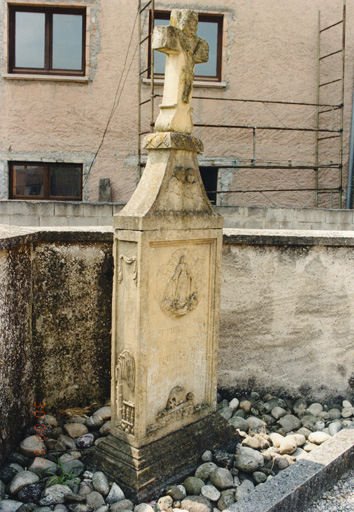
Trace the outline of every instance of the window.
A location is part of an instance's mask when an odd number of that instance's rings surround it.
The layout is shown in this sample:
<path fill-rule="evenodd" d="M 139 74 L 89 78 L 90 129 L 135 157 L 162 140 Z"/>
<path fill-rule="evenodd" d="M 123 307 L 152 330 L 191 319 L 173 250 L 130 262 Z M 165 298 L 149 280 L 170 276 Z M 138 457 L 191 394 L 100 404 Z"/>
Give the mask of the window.
<path fill-rule="evenodd" d="M 43 163 L 15 162 L 10 162 L 10 199 L 68 200 L 82 201 L 82 164 Z"/>
<path fill-rule="evenodd" d="M 212 204 L 217 204 L 217 194 L 218 172 L 218 168 L 214 167 L 200 167 L 200 172 L 203 183 L 209 200 Z"/>
<path fill-rule="evenodd" d="M 85 25 L 86 13 L 85 9 L 62 9 L 18 6 L 12 5 L 9 9 L 9 73 L 84 75 L 85 69 Z"/>
<path fill-rule="evenodd" d="M 196 64 L 195 69 L 195 78 L 200 80 L 215 81 L 221 81 L 222 46 L 223 20 L 223 16 L 219 15 L 199 14 L 199 19 L 197 35 L 202 38 L 207 40 L 209 44 L 209 61 L 205 63 Z M 164 73 L 166 56 L 162 52 L 154 51 L 154 77 L 162 77 Z M 170 12 L 166 11 L 155 11 L 154 25 L 169 25 L 170 21 Z"/>

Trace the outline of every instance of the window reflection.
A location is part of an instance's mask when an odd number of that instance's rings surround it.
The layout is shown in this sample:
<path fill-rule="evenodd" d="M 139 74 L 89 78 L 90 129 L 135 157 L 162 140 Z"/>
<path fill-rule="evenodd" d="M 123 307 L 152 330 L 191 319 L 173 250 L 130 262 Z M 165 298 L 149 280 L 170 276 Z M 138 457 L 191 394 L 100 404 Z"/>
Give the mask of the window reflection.
<path fill-rule="evenodd" d="M 16 165 L 14 168 L 14 191 L 16 196 L 36 196 L 40 197 L 43 196 L 43 192 L 44 178 L 43 168 L 39 166 Z"/>
<path fill-rule="evenodd" d="M 50 168 L 50 197 L 60 197 L 81 198 L 81 167 L 64 167 L 56 166 Z"/>
<path fill-rule="evenodd" d="M 43 68 L 45 61 L 45 13 L 29 12 L 16 12 L 16 27 L 15 50 L 15 66 L 21 68 Z"/>
<path fill-rule="evenodd" d="M 79 70 L 82 66 L 82 29 L 83 19 L 81 15 L 53 14 L 53 47 L 52 60 L 53 69 Z"/>

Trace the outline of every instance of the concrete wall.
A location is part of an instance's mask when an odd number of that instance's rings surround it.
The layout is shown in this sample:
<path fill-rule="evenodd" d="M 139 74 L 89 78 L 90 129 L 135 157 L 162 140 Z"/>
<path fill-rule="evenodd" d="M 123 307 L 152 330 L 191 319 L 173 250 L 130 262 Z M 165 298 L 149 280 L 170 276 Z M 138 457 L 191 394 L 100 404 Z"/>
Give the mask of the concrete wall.
<path fill-rule="evenodd" d="M 352 395 L 347 381 L 354 369 L 354 232 L 326 232 L 225 229 L 221 294 L 221 313 L 218 381 L 221 388 L 271 390 L 293 395 L 303 392 L 314 398 Z M 34 400 L 47 402 L 47 410 L 87 404 L 109 398 L 112 261 L 112 228 L 67 228 L 61 231 L 54 229 L 1 227 L 0 237 L 0 391 L 0 458 L 4 456 L 32 415 Z"/>
<path fill-rule="evenodd" d="M 224 218 L 224 226 L 228 228 L 263 229 L 300 229 L 313 230 L 354 230 L 354 212 L 350 210 L 338 210 L 302 208 L 274 208 L 245 206 L 233 207 L 225 207 L 219 206 L 215 208 Z M 115 203 L 86 203 L 43 201 L 0 201 L 0 223 L 15 226 L 112 226 L 112 217 L 122 209 L 124 205 Z"/>
<path fill-rule="evenodd" d="M 16 77 L 7 73 L 7 1 L 0 2 L 0 106 L 0 198 L 8 199 L 8 160 L 81 162 L 84 166 L 84 200 L 97 202 L 99 178 L 110 178 L 114 202 L 127 202 L 136 186 L 137 145 L 138 59 L 135 50 L 137 38 L 136 3 L 122 0 L 32 0 L 38 4 L 88 6 L 87 37 L 88 70 L 84 80 L 34 76 Z M 322 13 L 322 27 L 335 22 L 342 18 L 342 0 L 226 0 L 206 3 L 202 0 L 156 1 L 156 9 L 189 8 L 208 13 L 223 13 L 225 18 L 222 71 L 224 80 L 218 84 L 196 83 L 195 96 L 309 102 L 316 103 L 317 22 L 319 8 Z M 223 190 L 262 188 L 312 188 L 315 184 L 314 172 L 295 169 L 301 163 L 314 162 L 315 139 L 312 133 L 278 132 L 260 132 L 257 136 L 257 162 L 293 160 L 293 168 L 289 170 L 223 170 L 218 177 Z M 193 104 L 195 122 L 232 124 L 298 126 L 313 128 L 316 122 L 315 107 L 224 102 L 198 99 Z M 253 155 L 252 132 L 219 129 L 195 128 L 195 134 L 203 139 L 206 148 L 201 162 L 205 165 L 231 164 L 236 161 L 249 163 Z M 354 3 L 347 1 L 347 35 L 344 136 L 344 185 L 348 158 L 354 63 Z M 259 205 L 270 206 L 276 199 L 274 193 L 267 194 L 269 199 L 259 194 L 248 193 L 241 196 L 224 195 L 223 204 Z M 278 206 L 314 206 L 313 194 L 292 192 L 278 197 Z M 321 144 L 320 162 L 339 161 L 338 141 L 329 140 Z M 323 63 L 322 81 L 340 78 L 340 59 L 336 56 Z M 341 48 L 340 26 L 327 34 L 322 49 L 324 53 Z M 321 101 L 327 103 L 339 103 L 341 86 L 338 82 L 323 89 Z M 338 172 L 321 173 L 320 186 L 338 186 Z M 93 158 L 99 146 L 117 94 L 119 100 L 100 151 L 92 167 Z M 144 129 L 149 129 L 149 105 L 143 108 Z M 143 101 L 150 96 L 149 83 L 143 82 Z M 333 127 L 330 113 L 323 116 L 325 126 Z M 146 49 L 142 53 L 142 64 L 146 67 Z M 143 31 L 147 32 L 147 18 L 143 17 Z M 321 206 L 330 207 L 327 195 Z M 335 113 L 334 126 L 338 128 L 339 118 Z M 162 86 L 157 84 L 156 93 L 161 94 Z"/>
<path fill-rule="evenodd" d="M 7 449 L 16 442 L 22 430 L 33 415 L 35 402 L 46 403 L 46 410 L 71 407 L 104 401 L 109 396 L 110 382 L 110 339 L 111 317 L 112 253 L 112 234 L 78 233 L 68 233 L 49 232 L 40 234 L 19 228 L 8 230 L 2 227 L 0 235 L 0 404 L 0 459 L 6 456 Z"/>

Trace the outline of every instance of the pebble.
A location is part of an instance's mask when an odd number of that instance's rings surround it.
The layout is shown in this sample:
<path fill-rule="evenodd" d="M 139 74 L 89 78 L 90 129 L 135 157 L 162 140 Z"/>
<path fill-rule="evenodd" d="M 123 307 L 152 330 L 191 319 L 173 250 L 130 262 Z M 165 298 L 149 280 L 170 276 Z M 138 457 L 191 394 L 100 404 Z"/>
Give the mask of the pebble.
<path fill-rule="evenodd" d="M 330 435 L 323 432 L 314 432 L 312 433 L 311 433 L 308 439 L 310 442 L 318 445 L 323 443 L 329 439 L 330 439 L 331 436 Z"/>
<path fill-rule="evenodd" d="M 152 506 L 148 504 L 144 503 L 140 503 L 140 504 L 134 507 L 134 512 L 154 512 L 154 510 Z"/>
<path fill-rule="evenodd" d="M 109 420 L 105 422 L 99 430 L 99 431 L 101 435 L 105 435 L 110 434 L 111 429 L 112 425 L 110 420 Z"/>
<path fill-rule="evenodd" d="M 234 411 L 236 411 L 239 406 L 240 403 L 238 399 L 237 398 L 233 398 L 229 403 L 229 407 Z"/>
<path fill-rule="evenodd" d="M 212 501 L 218 501 L 221 495 L 220 491 L 213 485 L 204 485 L 201 490 L 201 495 Z"/>
<path fill-rule="evenodd" d="M 85 434 L 76 439 L 76 446 L 81 449 L 83 449 L 91 447 L 94 443 L 95 439 L 93 434 L 89 433 L 88 433 L 86 434 Z"/>
<path fill-rule="evenodd" d="M 266 429 L 266 423 L 262 420 L 261 419 L 254 416 L 251 416 L 246 419 L 246 420 L 250 430 L 253 432 L 258 432 Z"/>
<path fill-rule="evenodd" d="M 235 504 L 235 492 L 233 489 L 229 489 L 222 492 L 221 493 L 220 499 L 218 500 L 217 505 L 218 510 L 222 511 L 229 508 L 234 502 Z"/>
<path fill-rule="evenodd" d="M 23 505 L 22 502 L 21 502 L 14 500 L 7 499 L 5 500 L 1 500 L 0 503 L 0 512 L 15 512 Z"/>
<path fill-rule="evenodd" d="M 183 483 L 188 495 L 199 495 L 201 491 L 201 489 L 205 484 L 205 483 L 201 478 L 193 477 L 188 477 Z M 171 496 L 167 497 L 172 500 Z"/>
<path fill-rule="evenodd" d="M 244 432 L 248 432 L 249 428 L 248 422 L 243 418 L 239 416 L 233 416 L 229 421 L 229 423 L 235 427 L 237 429 Z"/>
<path fill-rule="evenodd" d="M 255 472 L 254 472 L 252 476 L 256 483 L 258 484 L 263 483 L 267 480 L 267 477 L 263 472 L 257 471 Z"/>
<path fill-rule="evenodd" d="M 53 505 L 59 503 L 64 503 L 65 499 L 65 495 L 72 493 L 71 489 L 65 485 L 57 484 L 46 488 L 43 493 L 43 496 L 39 503 L 42 506 L 48 506 Z"/>
<path fill-rule="evenodd" d="M 88 428 L 84 425 L 80 423 L 69 423 L 64 425 L 64 429 L 65 431 L 71 438 L 76 439 L 88 433 Z"/>
<path fill-rule="evenodd" d="M 321 412 L 323 411 L 323 408 L 322 404 L 318 403 L 312 403 L 307 409 L 308 412 L 313 415 L 316 416 Z"/>
<path fill-rule="evenodd" d="M 272 409 L 271 414 L 276 420 L 278 420 L 282 417 L 286 415 L 286 410 L 281 407 L 277 406 Z"/>
<path fill-rule="evenodd" d="M 127 499 L 123 499 L 111 505 L 110 508 L 111 512 L 120 512 L 133 510 L 134 505 L 131 501 Z"/>
<path fill-rule="evenodd" d="M 209 501 L 203 496 L 187 496 L 181 503 L 181 508 L 188 511 L 189 512 L 212 512 L 213 508 Z"/>
<path fill-rule="evenodd" d="M 284 416 L 279 420 L 279 423 L 283 428 L 286 432 L 294 431 L 300 428 L 302 424 L 302 423 L 296 416 L 289 414 L 288 414 Z"/>
<path fill-rule="evenodd" d="M 279 448 L 279 452 L 282 456 L 284 454 L 288 454 L 290 455 L 296 451 L 298 446 L 297 445 L 296 439 L 292 436 L 288 436 L 284 438 L 280 444 Z"/>
<path fill-rule="evenodd" d="M 211 462 L 213 458 L 212 452 L 209 450 L 207 450 L 202 454 L 201 459 L 204 462 Z"/>
<path fill-rule="evenodd" d="M 105 501 L 103 497 L 100 493 L 96 491 L 92 491 L 92 492 L 86 495 L 86 504 L 92 508 L 94 510 L 104 505 L 105 505 Z"/>
<path fill-rule="evenodd" d="M 117 483 L 114 482 L 107 497 L 106 498 L 106 503 L 111 504 L 124 499 L 125 497 L 124 493 Z"/>
<path fill-rule="evenodd" d="M 249 413 L 251 409 L 252 405 L 251 401 L 247 400 L 242 400 L 239 404 L 239 408 L 243 410 L 245 413 Z"/>
<path fill-rule="evenodd" d="M 344 418 L 349 418 L 353 416 L 354 412 L 354 408 L 352 407 L 346 407 L 342 409 L 341 416 Z"/>
<path fill-rule="evenodd" d="M 236 456 L 235 465 L 238 469 L 247 473 L 252 473 L 257 470 L 264 465 L 264 460 L 263 455 L 259 452 L 250 448 L 241 446 L 236 452 Z"/>
<path fill-rule="evenodd" d="M 51 472 L 55 473 L 57 469 L 57 464 L 50 460 L 45 459 L 41 457 L 36 457 L 33 461 L 33 462 L 28 469 L 29 469 L 29 471 L 41 476 L 45 473 L 50 471 Z"/>
<path fill-rule="evenodd" d="M 222 490 L 233 487 L 233 476 L 229 470 L 225 468 L 216 468 L 210 475 L 210 480 L 212 484 L 220 490 Z"/>
<path fill-rule="evenodd" d="M 35 458 L 34 457 L 38 455 L 38 451 L 39 452 L 43 455 L 47 454 L 46 453 L 46 449 L 45 444 L 38 436 L 33 435 L 26 438 L 21 442 L 19 448 L 21 453 L 26 456 Z"/>
<path fill-rule="evenodd" d="M 9 486 L 9 492 L 14 495 L 18 493 L 22 488 L 35 483 L 39 482 L 39 478 L 37 474 L 30 472 L 32 471 L 21 471 L 16 474 L 16 475 L 12 480 Z"/>
<path fill-rule="evenodd" d="M 242 482 L 240 486 L 236 488 L 235 493 L 236 502 L 247 496 L 254 490 L 254 485 L 251 481 L 246 479 Z"/>
<path fill-rule="evenodd" d="M 110 489 L 108 480 L 106 476 L 103 472 L 99 471 L 94 473 L 92 477 L 92 481 L 93 489 L 98 492 L 104 496 L 108 495 Z"/>
<path fill-rule="evenodd" d="M 58 470 L 58 474 L 60 475 L 64 472 L 69 473 L 67 474 L 72 473 L 73 476 L 76 477 L 80 476 L 85 471 L 85 467 L 83 463 L 79 460 L 75 459 L 68 462 L 65 462 Z"/>
<path fill-rule="evenodd" d="M 205 463 L 204 463 L 198 467 L 195 473 L 195 477 L 199 479 L 206 480 L 210 477 L 211 473 L 217 469 L 217 465 L 215 463 L 211 462 L 207 462 Z"/>
<path fill-rule="evenodd" d="M 329 434 L 332 436 L 336 435 L 341 429 L 341 423 L 337 421 L 338 422 L 334 422 L 330 423 L 328 428 L 329 430 Z"/>

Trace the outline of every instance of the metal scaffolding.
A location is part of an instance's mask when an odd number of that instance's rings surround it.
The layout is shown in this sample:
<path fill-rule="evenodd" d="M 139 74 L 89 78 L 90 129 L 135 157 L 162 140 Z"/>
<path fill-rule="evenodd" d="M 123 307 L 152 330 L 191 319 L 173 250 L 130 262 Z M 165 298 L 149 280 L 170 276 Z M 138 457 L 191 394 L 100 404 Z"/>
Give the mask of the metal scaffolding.
<path fill-rule="evenodd" d="M 235 130 L 239 133 L 245 131 L 252 131 L 252 152 L 247 159 L 235 159 L 226 164 L 215 164 L 216 168 L 220 169 L 224 168 L 238 170 L 242 169 L 279 170 L 307 170 L 314 173 L 314 186 L 299 188 L 259 188 L 231 190 L 221 190 L 209 191 L 215 194 L 236 194 L 240 197 L 244 194 L 262 194 L 272 205 L 276 203 L 264 193 L 309 192 L 314 192 L 310 197 L 306 196 L 306 202 L 301 206 L 307 206 L 312 200 L 316 207 L 320 206 L 319 196 L 329 196 L 329 206 L 342 208 L 343 182 L 343 136 L 344 102 L 345 44 L 346 12 L 346 0 L 343 0 L 343 18 L 335 23 L 325 27 L 321 27 L 321 12 L 318 15 L 317 86 L 317 103 L 302 102 L 231 98 L 224 98 L 193 95 L 193 99 L 209 102 L 238 102 L 263 105 L 276 117 L 280 125 L 253 126 L 246 124 L 230 124 L 203 122 L 194 122 L 195 127 L 207 129 Z M 150 131 L 154 131 L 154 107 L 155 99 L 162 96 L 155 93 L 154 64 L 154 58 L 151 46 L 151 37 L 154 24 L 154 15 L 155 11 L 154 0 L 150 0 L 142 7 L 142 0 L 139 0 L 139 116 L 138 139 L 138 180 L 140 179 L 142 169 L 145 165 L 141 148 L 142 136 L 149 132 L 142 129 L 143 107 L 150 103 Z M 274 132 L 289 132 L 315 134 L 315 161 L 298 164 L 293 160 L 288 159 L 285 154 L 283 161 L 258 158 L 257 152 L 257 136 L 265 131 Z M 301 124 L 295 127 L 287 126 L 271 109 L 272 105 L 288 105 L 290 110 L 299 107 L 311 108 L 311 112 Z M 322 38 L 324 33 L 340 25 L 342 26 L 341 47 L 324 55 L 321 54 Z M 342 59 L 341 76 L 322 82 L 321 64 L 327 59 L 339 57 Z M 321 162 L 321 153 L 324 141 L 337 138 L 340 147 L 337 159 L 327 162 Z M 333 84 L 341 84 L 341 99 L 339 103 L 322 102 L 323 90 Z M 321 175 L 324 171 L 338 174 L 335 185 L 321 184 Z M 144 75 L 150 77 L 144 82 L 149 82 L 150 88 L 150 94 L 148 99 L 142 101 L 142 83 Z M 322 115 L 328 113 L 332 113 L 332 127 L 325 126 Z M 309 120 L 316 116 L 316 128 L 311 128 L 302 126 Z M 334 118 L 335 112 L 339 112 L 340 118 L 340 127 L 335 127 Z M 142 16 L 149 9 L 148 23 L 145 15 L 145 27 L 142 29 Z M 334 206 L 334 197 L 338 198 Z M 145 62 L 151 63 L 146 67 Z M 146 49 L 143 55 L 144 44 Z M 286 164 L 281 163 L 285 160 Z"/>

